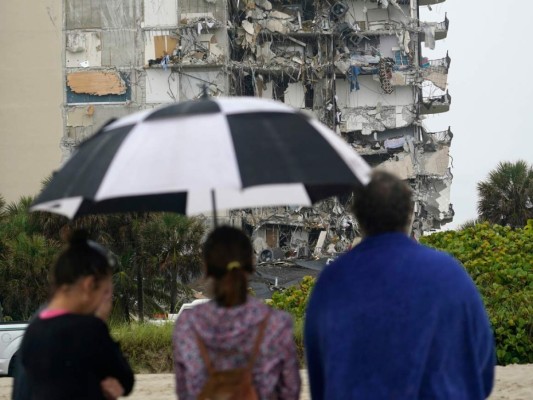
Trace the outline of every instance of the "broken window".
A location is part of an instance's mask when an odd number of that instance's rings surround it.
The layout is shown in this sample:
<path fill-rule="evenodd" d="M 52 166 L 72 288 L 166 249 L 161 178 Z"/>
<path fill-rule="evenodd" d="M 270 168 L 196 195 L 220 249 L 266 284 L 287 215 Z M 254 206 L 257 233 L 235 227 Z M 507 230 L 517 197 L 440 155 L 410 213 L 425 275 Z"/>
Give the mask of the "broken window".
<path fill-rule="evenodd" d="M 116 71 L 103 71 L 91 70 L 89 71 L 79 71 L 67 73 L 66 89 L 67 95 L 67 103 L 71 104 L 84 103 L 113 102 L 125 102 L 131 99 L 131 88 L 129 74 Z"/>
<path fill-rule="evenodd" d="M 410 63 L 409 56 L 402 51 L 398 48 L 393 48 L 395 63 L 398 66 L 406 66 L 410 65 Z"/>
<path fill-rule="evenodd" d="M 288 87 L 288 80 L 274 80 L 273 83 L 273 98 L 282 102 L 285 102 L 285 93 Z"/>
<path fill-rule="evenodd" d="M 308 82 L 305 86 L 305 100 L 304 98 L 305 104 L 305 108 L 309 109 L 313 109 L 314 103 L 314 89 L 312 84 Z"/>

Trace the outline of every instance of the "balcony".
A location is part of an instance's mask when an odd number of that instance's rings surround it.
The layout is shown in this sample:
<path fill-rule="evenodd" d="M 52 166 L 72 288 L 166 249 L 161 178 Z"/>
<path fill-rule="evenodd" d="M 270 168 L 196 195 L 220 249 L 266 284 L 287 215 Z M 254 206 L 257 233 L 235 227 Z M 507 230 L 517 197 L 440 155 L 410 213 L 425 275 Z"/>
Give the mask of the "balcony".
<path fill-rule="evenodd" d="M 449 111 L 450 106 L 451 102 L 451 97 L 447 91 L 444 95 L 434 96 L 428 97 L 424 97 L 420 106 L 420 115 L 428 115 L 446 112 Z"/>
<path fill-rule="evenodd" d="M 424 6 L 433 5 L 441 3 L 442 3 L 446 0 L 419 0 L 419 6 Z"/>
<path fill-rule="evenodd" d="M 446 57 L 439 59 L 432 60 L 422 59 L 420 64 L 421 68 L 426 69 L 426 68 L 434 72 L 443 73 L 448 73 L 449 68 L 451 63 L 451 59 L 447 51 Z"/>
<path fill-rule="evenodd" d="M 447 130 L 435 132 L 427 132 L 427 135 L 431 138 L 434 143 L 445 145 L 450 145 L 453 137 L 453 132 L 452 134 L 451 129 L 450 126 Z"/>
<path fill-rule="evenodd" d="M 449 25 L 449 20 L 446 15 L 444 21 L 436 23 L 428 22 L 422 23 L 420 27 L 420 41 L 426 41 L 426 32 L 425 27 L 434 27 L 435 29 L 434 36 L 434 40 L 441 40 L 446 38 L 448 33 Z"/>
<path fill-rule="evenodd" d="M 447 54 L 445 58 L 438 59 L 434 60 L 427 60 L 427 58 L 422 59 L 420 63 L 420 69 L 419 74 L 422 79 L 432 82 L 435 86 L 444 91 L 446 90 L 447 84 L 448 73 L 451 61 L 451 59 Z"/>

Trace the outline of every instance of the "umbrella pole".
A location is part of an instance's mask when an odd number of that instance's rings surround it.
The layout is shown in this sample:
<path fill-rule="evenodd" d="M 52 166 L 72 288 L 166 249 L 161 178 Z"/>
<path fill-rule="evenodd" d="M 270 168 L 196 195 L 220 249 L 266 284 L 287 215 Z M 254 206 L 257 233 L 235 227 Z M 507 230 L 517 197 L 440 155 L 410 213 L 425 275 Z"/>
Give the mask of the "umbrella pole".
<path fill-rule="evenodd" d="M 217 216 L 217 211 L 215 194 L 215 190 L 213 188 L 211 191 L 212 204 L 214 223 L 214 225 L 215 229 L 218 225 Z"/>

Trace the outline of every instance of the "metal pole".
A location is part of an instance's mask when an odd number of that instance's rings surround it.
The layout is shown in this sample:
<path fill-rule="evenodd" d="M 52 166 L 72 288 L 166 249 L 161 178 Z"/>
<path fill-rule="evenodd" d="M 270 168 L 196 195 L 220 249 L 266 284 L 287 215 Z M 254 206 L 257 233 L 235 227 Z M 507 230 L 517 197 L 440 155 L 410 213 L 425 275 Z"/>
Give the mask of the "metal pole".
<path fill-rule="evenodd" d="M 216 199 L 215 195 L 215 191 L 213 188 L 211 191 L 212 204 L 214 223 L 214 228 L 218 227 L 217 214 Z"/>

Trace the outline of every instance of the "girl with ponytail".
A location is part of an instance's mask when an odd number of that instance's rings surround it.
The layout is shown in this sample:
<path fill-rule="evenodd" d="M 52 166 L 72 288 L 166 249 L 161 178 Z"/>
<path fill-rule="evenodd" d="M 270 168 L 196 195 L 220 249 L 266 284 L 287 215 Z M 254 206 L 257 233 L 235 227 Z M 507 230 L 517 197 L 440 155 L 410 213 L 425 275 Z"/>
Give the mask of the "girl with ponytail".
<path fill-rule="evenodd" d="M 300 388 L 299 368 L 293 336 L 291 316 L 285 312 L 273 310 L 262 302 L 248 294 L 248 278 L 254 271 L 254 256 L 250 239 L 241 231 L 231 227 L 219 227 L 210 234 L 203 247 L 203 257 L 206 277 L 212 281 L 212 300 L 182 314 L 176 323 L 173 336 L 173 346 L 177 396 L 182 400 L 205 398 L 206 386 L 209 386 L 210 376 L 221 371 L 235 371 L 250 367 L 253 383 L 258 399 L 298 400 Z"/>

